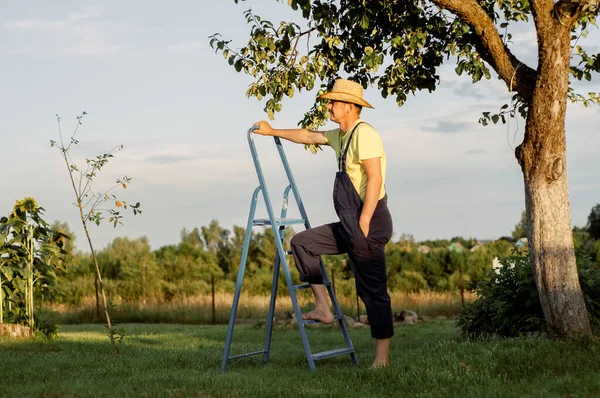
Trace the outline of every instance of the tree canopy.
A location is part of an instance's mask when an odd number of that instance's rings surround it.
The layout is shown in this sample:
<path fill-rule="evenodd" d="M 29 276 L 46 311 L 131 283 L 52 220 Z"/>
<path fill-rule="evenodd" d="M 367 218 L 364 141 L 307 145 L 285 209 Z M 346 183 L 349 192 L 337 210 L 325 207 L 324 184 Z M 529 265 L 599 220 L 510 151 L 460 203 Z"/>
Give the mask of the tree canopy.
<path fill-rule="evenodd" d="M 517 111 L 525 116 L 538 71 L 516 57 L 511 49 L 511 26 L 519 22 L 529 22 L 536 13 L 535 3 L 548 3 L 553 5 L 553 1 L 491 0 L 457 0 L 409 1 L 389 0 L 363 1 L 289 0 L 288 5 L 301 12 L 306 24 L 282 21 L 278 24 L 263 19 L 249 8 L 244 14 L 251 29 L 248 45 L 237 49 L 219 33 L 211 36 L 211 46 L 221 52 L 235 70 L 255 77 L 246 95 L 266 100 L 265 110 L 271 119 L 281 108 L 284 97 L 292 97 L 296 92 L 320 87 L 317 96 L 331 84 L 336 77 L 346 74 L 364 86 L 375 85 L 385 99 L 391 95 L 401 107 L 408 95 L 420 90 L 434 91 L 440 82 L 438 70 L 444 62 L 455 62 L 457 74 L 468 74 L 474 83 L 492 77 L 491 68 L 514 95 L 512 104 L 503 106 L 496 114 L 484 113 L 481 123 L 503 121 Z M 598 13 L 597 1 L 563 1 L 549 8 L 566 23 L 572 24 L 572 40 L 577 40 L 593 24 Z M 568 67 L 576 80 L 591 80 L 592 72 L 600 71 L 600 54 L 588 54 L 584 48 L 576 45 L 573 50 L 579 60 Z M 317 102 L 302 121 L 302 126 L 315 127 L 327 119 L 327 108 Z M 595 92 L 584 95 L 569 90 L 571 101 L 597 102 L 600 98 Z"/>

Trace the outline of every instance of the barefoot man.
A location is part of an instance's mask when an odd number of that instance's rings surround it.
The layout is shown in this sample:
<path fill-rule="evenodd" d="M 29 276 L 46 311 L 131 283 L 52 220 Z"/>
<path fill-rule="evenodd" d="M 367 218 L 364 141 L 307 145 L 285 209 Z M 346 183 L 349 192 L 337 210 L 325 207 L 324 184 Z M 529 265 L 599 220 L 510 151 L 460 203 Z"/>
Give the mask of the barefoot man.
<path fill-rule="evenodd" d="M 355 277 L 358 294 L 366 306 L 372 337 L 376 339 L 376 350 L 373 368 L 387 367 L 390 339 L 394 334 L 390 299 L 387 289 L 386 263 L 384 247 L 392 235 L 392 220 L 387 207 L 387 197 L 385 187 L 386 159 L 381 138 L 372 126 L 359 119 L 363 107 L 373 108 L 362 97 L 363 90 L 360 84 L 348 80 L 338 79 L 330 91 L 320 97 L 329 100 L 328 108 L 331 120 L 339 125 L 338 129 L 322 132 L 304 129 L 273 129 L 265 120 L 255 124 L 258 128 L 255 133 L 263 135 L 280 137 L 296 143 L 328 145 L 334 149 L 338 162 L 338 171 L 334 182 L 333 199 L 335 209 L 340 221 L 303 231 L 294 236 L 291 241 L 292 251 L 302 281 L 309 283 L 314 294 L 316 305 L 314 310 L 303 315 L 304 320 L 315 320 L 328 324 L 334 321 L 320 269 L 319 255 L 348 253 Z"/>

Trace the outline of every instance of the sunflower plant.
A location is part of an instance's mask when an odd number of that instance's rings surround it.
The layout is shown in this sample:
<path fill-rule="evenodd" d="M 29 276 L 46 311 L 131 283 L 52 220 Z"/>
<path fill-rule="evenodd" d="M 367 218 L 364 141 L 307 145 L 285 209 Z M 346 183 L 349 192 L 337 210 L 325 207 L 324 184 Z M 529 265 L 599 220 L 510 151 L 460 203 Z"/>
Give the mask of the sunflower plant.
<path fill-rule="evenodd" d="M 4 301 L 11 303 L 7 314 L 17 323 L 27 323 L 32 333 L 35 329 L 34 304 L 36 298 L 47 298 L 56 292 L 56 271 L 64 269 L 64 262 L 59 260 L 67 253 L 61 248 L 61 242 L 68 237 L 64 234 L 53 229 L 42 217 L 44 209 L 40 207 L 34 198 L 28 197 L 15 203 L 11 213 L 6 217 L 0 218 L 0 322 L 4 322 Z"/>

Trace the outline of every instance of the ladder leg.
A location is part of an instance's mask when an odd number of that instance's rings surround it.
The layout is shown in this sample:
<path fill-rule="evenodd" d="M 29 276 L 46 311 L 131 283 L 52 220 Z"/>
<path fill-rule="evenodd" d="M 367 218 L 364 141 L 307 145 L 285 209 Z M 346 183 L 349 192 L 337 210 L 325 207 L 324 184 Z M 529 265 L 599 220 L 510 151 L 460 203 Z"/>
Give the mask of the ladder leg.
<path fill-rule="evenodd" d="M 340 319 L 338 320 L 339 326 L 341 331 L 347 348 L 354 349 L 353 344 L 350 338 L 343 315 L 336 296 L 331 283 L 327 283 L 326 283 L 329 296 L 333 306 L 335 315 L 339 315 Z M 322 258 L 321 257 L 320 262 L 321 271 L 325 281 L 330 282 L 329 277 L 324 265 Z M 358 359 L 355 351 L 354 350 L 349 354 L 354 364 L 358 365 Z"/>
<path fill-rule="evenodd" d="M 256 208 L 257 198 L 260 188 L 259 186 L 255 191 L 252 198 L 247 227 L 246 229 L 242 254 L 239 267 L 235 293 L 230 313 L 230 317 L 229 321 L 221 367 L 222 372 L 226 370 L 229 357 L 230 348 L 237 311 L 245 269 L 246 263 L 252 231 L 252 226 Z"/>
<path fill-rule="evenodd" d="M 297 297 L 291 275 L 289 268 L 288 263 L 285 258 L 281 262 L 290 295 L 296 318 L 298 326 L 301 336 L 307 359 L 307 362 L 312 373 L 316 371 L 315 362 L 313 358 L 305 326 L 302 319 L 302 314 L 298 302 Z"/>
<path fill-rule="evenodd" d="M 274 266 L 272 287 L 271 298 L 268 316 L 267 321 L 266 338 L 265 345 L 265 353 L 263 357 L 263 361 L 265 364 L 268 362 L 270 354 L 270 347 L 272 335 L 273 323 L 275 314 L 276 299 L 278 287 L 279 272 L 280 264 L 280 258 L 277 253 Z"/>
<path fill-rule="evenodd" d="M 274 264 L 273 275 L 271 299 L 268 317 L 265 347 L 265 352 L 263 362 L 267 364 L 270 354 L 270 347 L 272 335 L 273 322 L 275 314 L 276 299 L 278 287 L 281 258 L 279 254 L 279 250 L 277 250 Z M 288 207 L 288 198 L 291 185 L 288 185 L 284 191 L 282 206 L 280 214 L 281 219 L 286 219 Z M 285 236 L 285 226 L 280 226 L 277 235 L 279 241 L 283 243 Z"/>
<path fill-rule="evenodd" d="M 283 246 L 284 228 L 279 228 L 272 222 L 272 227 L 274 235 L 280 239 L 276 239 L 277 255 L 280 259 L 289 292 L 296 317 L 296 319 L 301 336 L 309 367 L 312 372 L 316 371 L 315 362 L 311 350 L 305 326 L 302 320 L 302 314 L 298 302 L 296 293 Z M 280 215 L 284 218 L 287 214 L 287 204 L 289 191 L 294 189 L 293 184 L 290 184 L 285 190 L 282 210 Z M 262 191 L 265 198 L 265 203 L 267 203 L 267 208 L 271 218 L 273 218 L 270 201 L 266 195 L 266 191 Z M 284 169 L 286 166 L 284 163 Z"/>

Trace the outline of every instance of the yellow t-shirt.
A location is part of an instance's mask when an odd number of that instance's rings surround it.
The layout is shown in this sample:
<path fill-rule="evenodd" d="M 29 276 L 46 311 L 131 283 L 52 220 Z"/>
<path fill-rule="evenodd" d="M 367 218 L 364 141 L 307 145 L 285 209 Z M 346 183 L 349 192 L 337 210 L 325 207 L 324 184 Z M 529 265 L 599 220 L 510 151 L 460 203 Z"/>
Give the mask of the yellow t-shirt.
<path fill-rule="evenodd" d="M 362 163 L 363 160 L 379 157 L 381 160 L 382 184 L 379 199 L 382 199 L 385 195 L 386 158 L 381 138 L 372 126 L 366 123 L 361 123 L 355 130 L 346 157 L 346 170 L 356 190 L 363 201 L 366 193 L 367 175 Z M 333 148 L 338 159 L 342 150 L 346 147 L 348 139 L 353 128 L 363 120 L 358 119 L 355 123 L 344 135 L 339 128 L 323 132 L 328 144 Z"/>

